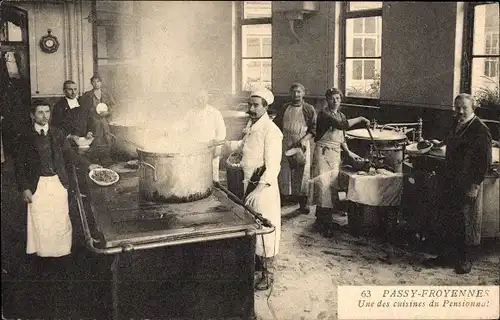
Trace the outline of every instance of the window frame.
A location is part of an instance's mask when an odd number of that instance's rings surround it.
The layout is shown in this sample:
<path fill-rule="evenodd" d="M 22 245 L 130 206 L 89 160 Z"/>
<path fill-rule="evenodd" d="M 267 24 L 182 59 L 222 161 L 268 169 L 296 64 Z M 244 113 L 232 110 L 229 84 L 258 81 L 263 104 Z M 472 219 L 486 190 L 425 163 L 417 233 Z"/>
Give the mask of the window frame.
<path fill-rule="evenodd" d="M 271 17 L 265 18 L 244 18 L 244 1 L 235 1 L 236 20 L 235 41 L 236 39 L 235 47 L 236 59 L 235 64 L 236 70 L 235 75 L 236 93 L 241 96 L 246 96 L 251 92 L 243 90 L 243 82 L 242 78 L 243 74 L 243 60 L 250 59 L 262 60 L 269 59 L 271 60 L 271 88 L 272 86 L 272 39 L 272 30 L 271 33 L 271 57 L 243 57 L 243 26 L 248 25 L 257 25 L 270 24 L 272 29 L 272 12 Z"/>
<path fill-rule="evenodd" d="M 351 103 L 365 105 L 378 105 L 380 101 L 380 98 L 357 97 L 352 97 L 346 96 L 346 74 L 347 60 L 358 59 L 361 57 L 347 57 L 347 23 L 348 19 L 378 17 L 382 17 L 383 8 L 358 10 L 350 11 L 349 8 L 350 1 L 343 1 L 340 5 L 339 42 L 340 43 L 339 50 L 339 57 L 338 80 L 340 90 L 344 93 L 343 101 L 347 103 Z M 380 52 L 380 56 L 366 57 L 362 57 L 362 59 L 373 59 L 373 61 L 379 60 L 382 64 L 382 52 Z M 380 40 L 382 45 L 383 33 Z M 364 70 L 362 73 L 362 77 L 364 77 Z M 363 37 L 363 43 L 365 38 Z M 365 28 L 363 24 L 363 29 Z"/>
<path fill-rule="evenodd" d="M 472 68 L 474 59 L 489 58 L 500 58 L 500 51 L 496 54 L 490 54 L 474 55 L 473 49 L 474 47 L 474 31 L 475 8 L 479 5 L 494 4 L 497 2 L 487 1 L 480 1 L 476 2 L 465 2 L 464 15 L 463 40 L 462 67 L 461 74 L 461 83 L 460 88 L 461 92 L 472 94 L 472 74 L 473 68 Z M 500 67 L 500 63 L 497 66 L 498 69 Z"/>
<path fill-rule="evenodd" d="M 138 58 L 140 53 L 139 48 L 140 48 L 139 43 L 140 35 L 138 15 L 137 16 L 138 8 L 136 3 L 133 4 L 133 13 L 129 20 L 119 22 L 113 19 L 98 19 L 97 4 L 97 0 L 93 0 L 91 3 L 91 17 L 92 29 L 93 67 L 94 73 L 99 73 L 99 61 L 106 61 L 111 64 L 123 63 L 127 63 L 127 61 L 133 60 Z M 108 27 L 123 26 L 121 25 L 135 26 L 135 33 L 133 34 L 135 46 L 135 51 L 133 56 L 128 58 L 106 57 L 107 58 L 99 57 L 98 32 L 98 27 Z M 105 11 L 109 13 L 115 13 L 110 11 Z"/>

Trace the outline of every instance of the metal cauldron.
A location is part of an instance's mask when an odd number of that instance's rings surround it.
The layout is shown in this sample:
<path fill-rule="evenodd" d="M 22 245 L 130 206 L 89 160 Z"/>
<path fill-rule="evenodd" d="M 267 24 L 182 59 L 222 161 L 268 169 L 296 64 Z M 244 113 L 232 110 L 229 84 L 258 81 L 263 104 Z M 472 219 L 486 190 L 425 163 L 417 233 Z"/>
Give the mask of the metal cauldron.
<path fill-rule="evenodd" d="M 213 183 L 213 159 L 216 146 L 224 144 L 222 141 L 205 144 L 199 144 L 188 151 L 181 151 L 177 153 L 154 150 L 149 150 L 142 148 L 137 148 L 139 160 L 139 190 L 141 198 L 146 201 L 178 203 L 189 202 L 199 200 L 207 197 L 212 193 Z"/>
<path fill-rule="evenodd" d="M 375 129 L 370 132 L 366 128 L 362 129 L 357 129 L 346 131 L 347 136 L 353 140 L 350 144 L 354 152 L 366 158 L 372 158 L 374 149 L 369 146 L 375 144 L 376 149 L 379 151 L 378 160 L 395 172 L 402 172 L 405 153 L 405 148 L 408 138 L 404 133 L 386 129 Z"/>

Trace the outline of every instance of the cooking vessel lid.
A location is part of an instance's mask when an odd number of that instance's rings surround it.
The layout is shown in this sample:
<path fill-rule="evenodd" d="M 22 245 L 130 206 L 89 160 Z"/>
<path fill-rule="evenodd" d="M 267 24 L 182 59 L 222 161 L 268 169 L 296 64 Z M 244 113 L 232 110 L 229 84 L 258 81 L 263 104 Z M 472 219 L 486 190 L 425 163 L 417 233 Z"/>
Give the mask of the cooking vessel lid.
<path fill-rule="evenodd" d="M 379 141 L 393 141 L 404 140 L 408 137 L 403 133 L 385 129 L 383 130 L 376 129 L 371 131 L 374 140 Z M 350 130 L 346 132 L 347 135 L 353 138 L 361 139 L 366 140 L 371 140 L 369 133 L 366 129 L 353 129 L 355 130 Z"/>
<path fill-rule="evenodd" d="M 197 154 L 218 146 L 224 145 L 226 141 L 213 140 L 208 142 L 186 143 L 185 145 L 163 146 L 145 146 L 137 147 L 138 152 L 148 153 L 162 155 L 171 156 L 191 154 Z"/>

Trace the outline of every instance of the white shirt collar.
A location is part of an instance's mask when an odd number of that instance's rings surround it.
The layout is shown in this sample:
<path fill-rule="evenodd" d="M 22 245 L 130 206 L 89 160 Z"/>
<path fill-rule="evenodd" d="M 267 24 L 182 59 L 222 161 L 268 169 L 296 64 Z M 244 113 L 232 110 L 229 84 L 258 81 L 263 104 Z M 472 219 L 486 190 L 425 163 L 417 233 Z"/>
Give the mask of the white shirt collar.
<path fill-rule="evenodd" d="M 48 123 L 43 126 L 40 125 L 36 123 L 34 125 L 35 130 L 39 135 L 42 129 L 43 129 L 45 134 L 46 135 L 49 129 L 49 127 Z"/>
<path fill-rule="evenodd" d="M 263 126 L 268 120 L 270 120 L 268 113 L 266 112 L 254 123 L 252 125 L 252 121 L 250 118 L 248 125 L 247 123 L 247 128 L 248 128 L 253 131 L 259 130 L 259 128 Z"/>
<path fill-rule="evenodd" d="M 77 99 L 78 98 L 70 99 L 66 97 L 67 102 L 71 110 L 72 109 L 73 109 L 80 106 Z"/>

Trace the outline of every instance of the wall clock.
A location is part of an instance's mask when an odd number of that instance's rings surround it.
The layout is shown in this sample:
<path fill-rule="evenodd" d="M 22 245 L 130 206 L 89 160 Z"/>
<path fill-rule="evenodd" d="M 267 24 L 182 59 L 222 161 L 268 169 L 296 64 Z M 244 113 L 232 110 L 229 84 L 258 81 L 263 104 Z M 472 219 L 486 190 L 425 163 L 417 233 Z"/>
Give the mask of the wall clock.
<path fill-rule="evenodd" d="M 51 35 L 52 30 L 48 28 L 47 33 L 47 35 L 43 36 L 39 43 L 40 45 L 41 50 L 46 53 L 53 53 L 57 51 L 59 47 L 59 42 L 56 36 Z"/>

